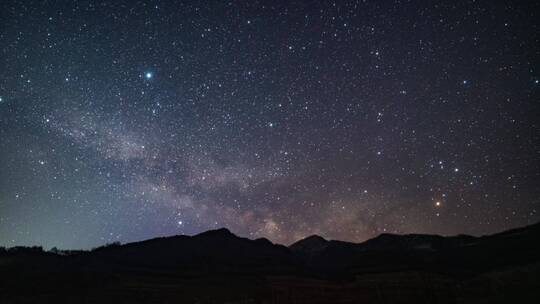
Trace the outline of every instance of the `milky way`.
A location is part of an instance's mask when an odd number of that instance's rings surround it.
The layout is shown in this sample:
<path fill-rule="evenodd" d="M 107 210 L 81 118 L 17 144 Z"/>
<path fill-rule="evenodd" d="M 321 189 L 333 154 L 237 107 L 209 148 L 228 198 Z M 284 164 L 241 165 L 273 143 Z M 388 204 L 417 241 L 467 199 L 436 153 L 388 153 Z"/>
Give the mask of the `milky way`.
<path fill-rule="evenodd" d="M 78 1 L 55 3 L 36 1 L 2 1 L 0 8 L 0 246 L 31 245 L 66 248 L 89 248 L 111 242 L 126 242 L 174 234 L 193 234 L 223 226 L 248 238 L 264 237 L 286 244 L 311 234 L 359 242 L 382 233 L 486 234 L 539 221 L 540 190 L 539 63 L 539 3 L 479 1 L 412 2 L 408 1 L 169 1 Z"/>

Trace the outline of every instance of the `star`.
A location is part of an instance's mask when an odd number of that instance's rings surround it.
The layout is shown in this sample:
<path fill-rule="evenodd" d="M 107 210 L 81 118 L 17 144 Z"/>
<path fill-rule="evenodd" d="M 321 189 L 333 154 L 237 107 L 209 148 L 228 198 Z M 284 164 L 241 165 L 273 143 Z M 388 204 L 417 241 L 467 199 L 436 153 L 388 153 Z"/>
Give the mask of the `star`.
<path fill-rule="evenodd" d="M 518 1 L 509 1 L 505 10 L 493 9 L 486 3 L 459 6 L 431 5 L 405 19 L 389 13 L 388 6 L 365 5 L 362 1 L 314 1 L 309 8 L 294 1 L 262 8 L 237 0 L 218 7 L 205 0 L 193 5 L 173 1 L 137 7 L 114 5 L 115 1 L 105 0 L 92 21 L 72 18 L 81 7 L 13 1 L 9 13 L 11 27 L 0 28 L 0 36 L 9 38 L 9 49 L 1 55 L 5 66 L 0 82 L 0 229 L 0 247 L 9 245 L 13 236 L 19 244 L 91 249 L 109 239 L 110 228 L 121 242 L 184 232 L 196 234 L 215 226 L 216 221 L 242 236 L 267 237 L 278 243 L 291 243 L 314 231 L 348 241 L 365 241 L 383 228 L 400 233 L 488 233 L 539 221 L 537 201 L 540 189 L 529 181 L 540 162 L 536 154 L 540 140 L 531 129 L 540 76 L 530 63 L 536 21 Z M 490 11 L 490 17 L 476 22 L 465 22 L 471 8 L 475 12 Z M 56 233 L 64 219 L 82 223 L 67 234 Z M 387 28 L 407 28 L 407 39 Z M 490 225 L 474 220 L 489 213 Z M 438 15 L 456 15 L 456 24 Z M 358 18 L 360 13 L 388 18 Z M 183 21 L 173 28 L 167 20 Z M 39 212 L 50 207 L 63 212 Z M 125 20 L 127 26 L 118 28 L 118 20 Z M 32 219 L 27 225 L 17 217 Z M 508 210 L 516 211 L 519 216 L 509 216 Z M 32 64 L 42 57 L 43 65 Z M 238 12 L 231 21 L 229 12 Z"/>

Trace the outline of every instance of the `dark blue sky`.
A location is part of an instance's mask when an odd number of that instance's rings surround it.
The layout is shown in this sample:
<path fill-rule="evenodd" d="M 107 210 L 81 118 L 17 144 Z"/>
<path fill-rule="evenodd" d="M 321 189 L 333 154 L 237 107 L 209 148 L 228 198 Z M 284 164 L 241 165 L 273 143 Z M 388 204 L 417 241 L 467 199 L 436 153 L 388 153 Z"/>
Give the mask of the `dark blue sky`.
<path fill-rule="evenodd" d="M 314 233 L 330 238 L 359 241 L 384 233 L 484 234 L 537 222 L 540 202 L 539 55 L 538 3 L 491 1 L 308 1 L 51 1 L 1 1 L 0 12 L 0 246 L 31 245 L 66 248 L 88 248 L 112 241 L 125 242 L 172 234 L 191 234 L 223 226 L 242 236 L 288 243 Z"/>

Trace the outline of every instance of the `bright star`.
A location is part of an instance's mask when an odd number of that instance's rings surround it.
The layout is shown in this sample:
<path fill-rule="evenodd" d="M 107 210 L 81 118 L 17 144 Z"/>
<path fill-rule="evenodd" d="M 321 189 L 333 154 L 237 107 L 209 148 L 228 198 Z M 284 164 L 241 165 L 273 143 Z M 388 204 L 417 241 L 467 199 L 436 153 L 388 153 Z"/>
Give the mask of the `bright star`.
<path fill-rule="evenodd" d="M 146 72 L 145 75 L 146 80 L 147 79 L 151 79 L 153 77 L 153 73 L 149 72 Z"/>

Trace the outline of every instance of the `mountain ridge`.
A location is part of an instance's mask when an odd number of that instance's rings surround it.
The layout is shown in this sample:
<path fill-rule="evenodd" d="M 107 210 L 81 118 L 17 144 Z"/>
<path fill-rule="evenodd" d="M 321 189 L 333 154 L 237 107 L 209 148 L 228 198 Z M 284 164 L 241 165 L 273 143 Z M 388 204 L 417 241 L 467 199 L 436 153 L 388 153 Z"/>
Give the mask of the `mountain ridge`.
<path fill-rule="evenodd" d="M 254 240 L 237 236 L 227 229 L 223 228 L 207 231 L 193 236 L 179 235 L 157 238 L 124 244 L 113 244 L 88 251 L 64 252 L 46 252 L 37 247 L 16 247 L 0 251 L 0 272 L 11 279 L 0 284 L 0 303 L 4 293 L 16 297 L 37 291 L 46 298 L 52 292 L 60 296 L 66 292 L 64 286 L 70 286 L 70 293 L 84 294 L 88 288 L 102 295 L 102 299 L 116 298 L 122 304 L 127 297 L 134 302 L 140 300 L 134 290 L 149 288 L 148 295 L 173 299 L 198 299 L 204 294 L 213 299 L 237 298 L 240 294 L 248 292 L 252 297 L 268 299 L 273 290 L 284 288 L 295 290 L 301 285 L 299 293 L 317 299 L 320 290 L 332 290 L 336 299 L 344 299 L 359 292 L 367 292 L 376 299 L 380 294 L 372 291 L 381 288 L 387 292 L 393 292 L 396 283 L 405 292 L 412 288 L 423 294 L 437 291 L 443 299 L 458 289 L 465 294 L 470 291 L 461 288 L 474 284 L 474 288 L 489 295 L 492 290 L 484 287 L 499 284 L 502 274 L 508 282 L 520 281 L 520 291 L 511 291 L 512 295 L 533 291 L 540 267 L 540 223 L 481 237 L 459 235 L 450 237 L 417 234 L 401 235 L 383 234 L 361 243 L 342 242 L 313 235 L 286 246 L 261 238 Z M 39 287 L 27 291 L 28 284 Z M 322 303 L 336 303 L 333 299 Z"/>

